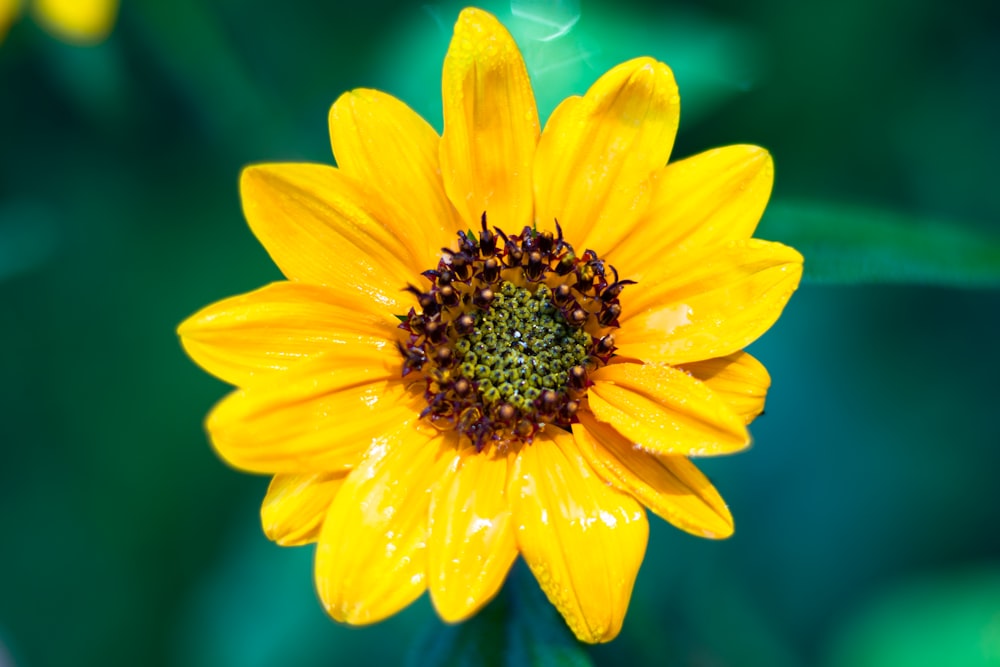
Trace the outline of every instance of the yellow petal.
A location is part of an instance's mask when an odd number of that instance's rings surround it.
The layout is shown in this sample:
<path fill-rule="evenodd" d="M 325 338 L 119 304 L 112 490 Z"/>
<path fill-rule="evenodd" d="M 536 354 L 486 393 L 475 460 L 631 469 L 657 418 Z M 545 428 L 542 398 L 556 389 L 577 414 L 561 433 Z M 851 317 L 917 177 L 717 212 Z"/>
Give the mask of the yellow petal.
<path fill-rule="evenodd" d="M 470 8 L 461 11 L 445 60 L 442 79 L 444 130 L 441 147 L 441 165 L 445 188 L 465 227 L 479 228 L 480 215 L 487 211 L 489 224 L 517 232 L 532 221 L 532 164 L 539 131 L 539 124 L 534 97 L 522 57 L 510 34 L 493 16 L 481 10 Z"/>
<path fill-rule="evenodd" d="M 249 167 L 242 173 L 241 190 L 245 216 L 252 229 L 278 266 L 289 279 L 365 295 L 394 313 L 405 314 L 413 300 L 403 290 L 408 283 L 417 281 L 420 272 L 426 270 L 421 253 L 412 244 L 414 222 L 375 189 L 331 167 L 311 164 L 275 164 Z"/>
<path fill-rule="evenodd" d="M 774 171 L 772 157 L 762 148 L 746 145 L 734 145 L 708 151 L 671 164 L 657 173 L 653 185 L 651 202 L 634 227 L 628 231 L 608 254 L 619 269 L 664 261 L 665 257 L 681 252 L 717 246 L 728 242 L 750 238 L 762 216 L 771 192 Z"/>
<path fill-rule="evenodd" d="M 283 546 L 298 546 L 316 541 L 324 519 L 336 495 L 347 475 L 347 470 L 336 473 L 302 474 L 285 474 L 273 476 L 261 509 L 262 527 L 268 538 Z"/>
<path fill-rule="evenodd" d="M 292 282 L 278 282 L 249 293 L 229 298 L 206 307 L 181 324 L 178 330 L 186 352 L 204 369 L 223 380 L 238 386 L 247 386 L 257 377 L 267 376 L 275 371 L 286 370 L 301 360 L 327 352 L 335 353 L 347 343 L 360 344 L 383 349 L 394 339 L 398 321 L 384 308 L 375 307 L 371 301 L 357 294 L 337 291 L 324 287 Z"/>
<path fill-rule="evenodd" d="M 727 356 L 696 362 L 686 363 L 681 368 L 706 384 L 714 393 L 722 398 L 735 412 L 743 417 L 747 425 L 763 412 L 766 394 L 770 384 L 770 377 L 765 367 L 748 353 L 742 351 Z"/>
<path fill-rule="evenodd" d="M 619 65 L 602 76 L 582 98 L 566 100 L 550 118 L 540 139 L 535 164 L 536 218 L 540 225 L 548 226 L 557 218 L 571 242 L 579 248 L 593 248 L 603 253 L 623 234 L 629 230 L 648 201 L 650 175 L 667 164 L 679 121 L 679 99 L 673 75 L 667 66 L 650 58 L 639 58 Z"/>
<path fill-rule="evenodd" d="M 433 489 L 445 473 L 451 457 L 441 455 L 443 437 L 412 428 L 402 428 L 383 443 L 372 447 L 338 492 L 321 531 L 316 553 L 315 575 L 318 592 L 329 614 L 336 620 L 353 624 L 373 623 L 395 613 L 417 598 L 426 588 L 426 550 L 428 506 Z"/>
<path fill-rule="evenodd" d="M 108 36 L 114 24 L 118 8 L 118 0 L 34 0 L 33 9 L 40 23 L 55 35 L 69 42 L 85 44 L 100 42 Z"/>
<path fill-rule="evenodd" d="M 591 375 L 594 384 L 588 391 L 588 402 L 591 411 L 597 419 L 612 426 L 635 446 L 650 452 L 667 455 L 706 456 L 731 453 L 743 449 L 751 443 L 743 418 L 702 383 L 674 367 L 626 363 L 619 363 L 600 368 Z"/>
<path fill-rule="evenodd" d="M 620 630 L 647 542 L 648 524 L 643 508 L 633 498 L 610 487 L 585 462 L 571 435 L 561 432 L 537 438 L 534 443 L 522 448 L 514 463 L 508 490 L 511 500 L 519 549 L 552 604 L 560 611 L 570 628 L 581 641 L 592 643 L 610 641 Z"/>
<path fill-rule="evenodd" d="M 654 455 L 638 449 L 611 427 L 597 421 L 589 415 L 581 412 L 580 423 L 573 426 L 573 434 L 585 459 L 606 480 L 620 490 L 631 494 L 657 515 L 679 528 L 693 534 L 714 539 L 729 537 L 733 531 L 733 520 L 728 508 L 708 479 L 686 457 Z"/>
<path fill-rule="evenodd" d="M 330 109 L 329 122 L 332 147 L 338 165 L 343 172 L 376 187 L 405 211 L 409 222 L 408 233 L 415 236 L 415 244 L 423 253 L 421 261 L 424 268 L 436 268 L 442 245 L 447 244 L 458 229 L 468 229 L 468 224 L 459 225 L 455 211 L 444 190 L 439 161 L 440 138 L 431 126 L 405 104 L 390 95 L 371 89 L 356 89 L 341 96 Z"/>
<path fill-rule="evenodd" d="M 254 472 L 285 473 L 344 470 L 353 467 L 371 444 L 384 438 L 385 434 L 400 425 L 412 424 L 417 418 L 421 397 L 414 399 L 399 379 L 400 363 L 395 350 L 376 350 L 369 346 L 346 345 L 336 354 L 326 354 L 298 364 L 289 370 L 230 394 L 213 409 L 207 420 L 207 428 L 213 444 L 222 458 L 235 467 Z"/>
<path fill-rule="evenodd" d="M 454 471 L 449 481 L 438 485 L 432 495 L 430 510 L 430 531 L 428 548 L 429 584 L 432 601 L 441 618 L 448 622 L 457 622 L 469 617 L 488 602 L 498 593 L 517 554 L 508 499 L 506 493 L 508 463 L 506 457 L 497 457 L 487 451 L 479 453 L 471 446 L 453 460 Z"/>
<path fill-rule="evenodd" d="M 618 354 L 648 362 L 677 364 L 728 355 L 745 347 L 761 335 L 775 322 L 801 280 L 803 257 L 793 249 L 777 243 L 750 239 L 731 243 L 705 254 L 688 253 L 667 264 L 650 264 L 622 276 L 638 280 L 638 285 L 626 288 L 620 298 L 622 310 L 621 327 L 615 334 Z"/>

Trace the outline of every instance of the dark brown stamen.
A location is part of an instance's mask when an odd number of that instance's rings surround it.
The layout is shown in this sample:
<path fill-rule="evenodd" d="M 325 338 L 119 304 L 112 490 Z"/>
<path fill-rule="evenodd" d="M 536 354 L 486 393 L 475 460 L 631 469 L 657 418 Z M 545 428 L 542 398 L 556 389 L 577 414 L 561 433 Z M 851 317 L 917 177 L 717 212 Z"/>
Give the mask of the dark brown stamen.
<path fill-rule="evenodd" d="M 614 335 L 608 334 L 599 339 L 593 347 L 593 351 L 595 355 L 603 358 L 612 353 L 615 349 L 614 340 Z"/>
<path fill-rule="evenodd" d="M 508 247 L 506 251 L 507 266 L 511 268 L 520 267 L 524 254 L 520 247 Z"/>
<path fill-rule="evenodd" d="M 614 281 L 604 289 L 602 291 L 600 295 L 602 302 L 609 303 L 618 298 L 625 286 L 635 284 L 635 281 L 631 280 L 619 280 L 617 272 L 614 267 L 610 267 L 614 276 Z"/>
<path fill-rule="evenodd" d="M 588 316 L 588 312 L 578 306 L 568 313 L 567 319 L 572 326 L 581 326 L 586 323 Z"/>
<path fill-rule="evenodd" d="M 567 253 L 561 257 L 554 268 L 554 272 L 559 276 L 563 276 L 567 275 L 573 271 L 576 264 L 576 258 L 571 253 Z"/>
<path fill-rule="evenodd" d="M 419 374 L 427 405 L 420 415 L 442 430 L 455 430 L 481 450 L 492 443 L 529 443 L 546 424 L 567 430 L 576 421 L 581 402 L 591 384 L 587 373 L 611 361 L 616 349 L 611 329 L 616 328 L 621 311 L 620 294 L 633 280 L 622 280 L 609 264 L 610 277 L 605 275 L 605 262 L 591 249 L 577 256 L 556 222 L 556 233 L 525 227 L 517 234 L 508 234 L 496 227 L 490 230 L 484 213 L 477 232 L 458 232 L 457 249 L 443 249 L 438 266 L 423 273 L 431 285 L 427 292 L 411 285 L 404 288 L 415 296 L 418 306 L 399 318 L 402 375 Z"/>
<path fill-rule="evenodd" d="M 538 235 L 538 247 L 542 254 L 548 254 L 551 252 L 554 245 L 554 239 L 552 233 L 547 230 Z"/>
<path fill-rule="evenodd" d="M 418 303 L 422 312 L 425 317 L 432 317 L 438 313 L 440 309 L 436 296 L 433 292 L 422 292 L 417 288 L 411 285 L 407 287 L 405 291 L 408 291 L 417 296 Z"/>
<path fill-rule="evenodd" d="M 470 276 L 470 265 L 473 260 L 463 253 L 455 253 L 448 251 L 450 258 L 450 265 L 452 270 L 459 280 L 465 281 Z"/>
<path fill-rule="evenodd" d="M 465 335 L 470 333 L 473 331 L 475 324 L 475 318 L 468 313 L 464 313 L 455 320 L 455 326 L 456 332 L 460 335 Z"/>
<path fill-rule="evenodd" d="M 480 236 L 479 248 L 480 252 L 483 257 L 493 257 L 496 252 L 496 236 L 487 228 L 487 217 L 484 211 L 481 220 L 481 224 L 482 230 Z"/>
<path fill-rule="evenodd" d="M 456 395 L 461 398 L 467 396 L 472 390 L 472 384 L 465 378 L 460 378 L 455 381 L 452 388 Z"/>
<path fill-rule="evenodd" d="M 482 280 L 488 284 L 492 284 L 496 282 L 500 275 L 501 266 L 498 260 L 492 257 L 485 261 L 480 275 Z"/>
<path fill-rule="evenodd" d="M 439 344 L 443 342 L 447 332 L 447 328 L 438 320 L 432 320 L 425 323 L 424 334 L 429 342 L 435 344 Z"/>
<path fill-rule="evenodd" d="M 496 412 L 498 420 L 506 424 L 511 424 L 517 414 L 517 410 L 509 404 L 504 403 L 498 408 Z"/>
<path fill-rule="evenodd" d="M 621 306 L 617 303 L 613 303 L 604 309 L 603 309 L 598 318 L 599 323 L 603 326 L 617 326 L 617 319 L 621 312 Z"/>
<path fill-rule="evenodd" d="M 473 299 L 473 304 L 484 310 L 488 308 L 494 298 L 494 292 L 489 287 L 485 287 L 478 291 Z"/>
<path fill-rule="evenodd" d="M 552 300 L 555 305 L 562 306 L 568 303 L 572 296 L 571 288 L 567 284 L 563 284 L 556 287 L 552 292 Z"/>
<path fill-rule="evenodd" d="M 425 317 L 421 314 L 417 314 L 415 310 L 411 308 L 410 313 L 400 324 L 398 328 L 410 331 L 415 335 L 419 335 L 423 333 L 425 324 Z"/>
<path fill-rule="evenodd" d="M 525 277 L 530 281 L 536 281 L 540 279 L 544 273 L 545 267 L 543 264 L 543 254 L 538 251 L 531 251 L 528 256 L 528 260 L 524 268 Z"/>
<path fill-rule="evenodd" d="M 442 305 L 449 309 L 455 307 L 460 303 L 460 298 L 458 293 L 452 285 L 448 284 L 440 287 L 438 291 L 438 295 Z"/>
<path fill-rule="evenodd" d="M 581 390 L 587 387 L 587 375 L 586 370 L 581 364 L 570 369 L 569 374 L 569 385 L 573 388 Z"/>
<path fill-rule="evenodd" d="M 435 353 L 435 360 L 440 367 L 449 367 L 454 361 L 452 349 L 448 347 L 438 347 Z"/>

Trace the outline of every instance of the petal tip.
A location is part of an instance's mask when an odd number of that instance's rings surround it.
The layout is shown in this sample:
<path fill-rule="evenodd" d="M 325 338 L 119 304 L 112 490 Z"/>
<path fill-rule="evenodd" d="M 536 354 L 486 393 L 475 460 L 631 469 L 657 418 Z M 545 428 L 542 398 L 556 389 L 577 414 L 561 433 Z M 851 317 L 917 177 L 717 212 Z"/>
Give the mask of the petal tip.
<path fill-rule="evenodd" d="M 197 330 L 197 325 L 191 320 L 195 320 L 196 316 L 192 316 L 187 318 L 178 324 L 175 330 L 176 335 L 181 339 L 182 343 L 186 337 L 190 337 L 193 332 Z"/>
<path fill-rule="evenodd" d="M 202 339 L 206 330 L 210 327 L 213 320 L 212 311 L 219 303 L 215 303 L 207 306 L 186 318 L 176 326 L 176 333 L 187 350 L 187 344 L 191 342 L 196 342 Z"/>
<path fill-rule="evenodd" d="M 733 535 L 735 530 L 733 517 L 727 505 L 723 504 L 715 508 L 717 521 L 713 522 L 712 526 L 705 526 L 701 527 L 700 535 L 706 539 L 719 540 L 728 539 Z"/>
<path fill-rule="evenodd" d="M 239 182 L 239 188 L 244 208 L 246 214 L 246 208 L 253 197 L 260 192 L 260 188 L 265 186 L 270 171 L 270 165 L 266 164 L 253 164 L 244 167 L 240 173 Z"/>
<path fill-rule="evenodd" d="M 240 181 L 241 191 L 248 186 L 262 184 L 272 180 L 276 177 L 281 178 L 283 174 L 286 177 L 298 167 L 306 166 L 303 164 L 263 162 L 248 165 L 243 168 L 240 174 Z"/>
<path fill-rule="evenodd" d="M 755 144 L 736 144 L 729 147 L 716 150 L 737 150 L 742 149 L 746 154 L 748 161 L 771 161 L 771 153 L 765 148 Z"/>
<path fill-rule="evenodd" d="M 491 13 L 478 8 L 470 7 L 464 9 L 460 12 L 455 24 L 453 34 L 453 44 L 459 43 L 465 51 L 471 53 L 483 50 L 492 51 L 492 47 L 486 46 L 490 41 L 498 36 L 512 40 L 506 27 Z M 470 38 L 474 38 L 475 42 L 469 42 Z"/>
<path fill-rule="evenodd" d="M 259 164 L 251 164 L 243 168 L 240 174 L 240 180 L 241 184 L 247 181 L 260 176 L 262 174 L 265 165 Z"/>
<path fill-rule="evenodd" d="M 357 88 L 343 92 L 331 106 L 328 115 L 331 121 L 338 118 L 352 114 L 355 110 L 358 102 L 370 102 L 374 101 L 379 93 L 379 91 L 368 88 Z"/>
<path fill-rule="evenodd" d="M 436 612 L 443 622 L 450 624 L 457 624 L 463 622 L 475 614 L 483 605 L 473 601 L 466 601 L 465 604 L 456 604 L 455 599 L 456 596 L 448 596 L 435 593 L 435 589 L 432 585 L 430 588 L 430 595 L 433 606 Z"/>
<path fill-rule="evenodd" d="M 751 180 L 755 177 L 762 178 L 767 178 L 773 182 L 774 165 L 773 158 L 767 149 L 756 145 L 746 144 L 742 144 L 732 149 L 742 148 L 745 153 L 745 158 L 743 164 L 745 176 L 745 180 Z"/>
<path fill-rule="evenodd" d="M 473 7 L 468 7 L 461 10 L 456 23 L 456 28 L 458 25 L 469 26 L 474 26 L 484 22 L 499 25 L 498 19 L 491 13 L 479 8 Z"/>

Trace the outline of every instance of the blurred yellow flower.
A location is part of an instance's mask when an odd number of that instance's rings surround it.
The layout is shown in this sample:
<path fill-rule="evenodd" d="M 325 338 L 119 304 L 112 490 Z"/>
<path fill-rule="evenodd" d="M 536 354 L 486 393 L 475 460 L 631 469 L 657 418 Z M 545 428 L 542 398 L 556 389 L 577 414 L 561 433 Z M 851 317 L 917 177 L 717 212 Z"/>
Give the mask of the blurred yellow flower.
<path fill-rule="evenodd" d="M 0 0 L 0 40 L 3 40 L 20 11 L 20 0 Z"/>
<path fill-rule="evenodd" d="M 275 475 L 261 509 L 265 533 L 283 546 L 316 542 L 315 581 L 328 613 L 341 622 L 364 625 L 396 613 L 428 589 L 434 606 L 449 623 L 468 618 L 497 594 L 514 559 L 520 554 L 577 637 L 586 642 L 609 641 L 620 630 L 649 534 L 645 507 L 684 531 L 718 539 L 733 533 L 732 517 L 721 497 L 687 457 L 729 454 L 749 446 L 747 426 L 762 410 L 770 378 L 762 365 L 742 350 L 773 324 L 801 279 L 802 256 L 784 245 L 750 238 L 769 198 L 774 168 L 765 149 L 742 145 L 715 149 L 666 166 L 678 124 L 680 97 L 670 68 L 650 58 L 638 58 L 609 70 L 583 95 L 564 100 L 541 131 L 531 85 L 520 52 L 505 28 L 483 10 L 465 9 L 458 19 L 443 69 L 444 131 L 441 137 L 406 105 L 385 93 L 361 88 L 339 97 L 329 115 L 336 168 L 311 164 L 272 164 L 247 167 L 240 181 L 247 222 L 288 280 L 208 306 L 178 328 L 187 353 L 206 370 L 239 388 L 213 409 L 206 426 L 219 455 L 236 468 Z"/>
<path fill-rule="evenodd" d="M 39 23 L 55 36 L 67 42 L 78 44 L 93 44 L 104 40 L 112 30 L 118 9 L 119 0 L 31 0 L 32 11 Z M 0 41 L 4 38 L 9 28 L 21 11 L 22 0 L 0 0 Z"/>

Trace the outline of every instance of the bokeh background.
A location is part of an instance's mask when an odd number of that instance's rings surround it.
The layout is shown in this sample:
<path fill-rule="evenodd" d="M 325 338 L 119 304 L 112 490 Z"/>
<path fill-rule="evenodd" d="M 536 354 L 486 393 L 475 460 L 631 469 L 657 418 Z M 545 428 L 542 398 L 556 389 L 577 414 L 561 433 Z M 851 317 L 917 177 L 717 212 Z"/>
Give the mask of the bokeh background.
<path fill-rule="evenodd" d="M 631 56 L 653 55 L 674 66 L 683 99 L 677 157 L 729 143 L 757 143 L 773 151 L 778 169 L 773 201 L 782 218 L 765 217 L 760 235 L 804 246 L 808 277 L 773 330 L 750 349 L 767 364 L 774 381 L 765 416 L 754 424 L 755 447 L 736 457 L 703 462 L 737 517 L 737 534 L 725 543 L 697 540 L 654 518 L 649 547 L 622 635 L 612 644 L 585 650 L 596 664 L 868 667 L 1000 665 L 1000 361 L 1000 294 L 968 266 L 997 275 L 1000 253 L 951 258 L 942 272 L 922 272 L 894 255 L 892 237 L 835 269 L 846 250 L 824 239 L 869 228 L 867 214 L 843 217 L 841 206 L 891 212 L 916 237 L 930 229 L 930 264 L 951 233 L 995 243 L 1000 231 L 996 159 L 1000 152 L 1000 13 L 992 2 L 919 0 L 637 2 L 485 1 L 508 23 L 525 50 L 544 118 L 560 97 L 582 92 L 605 68 Z M 415 640 L 445 634 L 426 599 L 386 623 L 357 630 L 328 621 L 311 588 L 311 548 L 285 549 L 269 544 L 259 529 L 258 508 L 268 480 L 232 471 L 216 458 L 202 430 L 203 415 L 227 390 L 184 357 L 173 330 L 184 317 L 211 301 L 254 288 L 280 276 L 242 220 L 237 188 L 239 169 L 252 161 L 330 161 L 326 110 L 341 91 L 364 85 L 395 93 L 440 127 L 440 66 L 459 4 L 236 0 L 125 0 L 109 39 L 91 47 L 66 43 L 39 25 L 28 7 L 0 46 L 0 666 L 120 665 L 242 667 L 395 664 L 411 658 Z"/>

